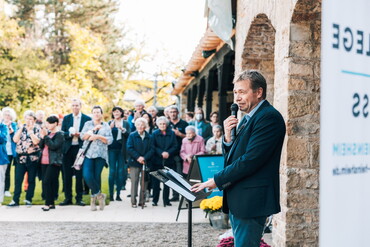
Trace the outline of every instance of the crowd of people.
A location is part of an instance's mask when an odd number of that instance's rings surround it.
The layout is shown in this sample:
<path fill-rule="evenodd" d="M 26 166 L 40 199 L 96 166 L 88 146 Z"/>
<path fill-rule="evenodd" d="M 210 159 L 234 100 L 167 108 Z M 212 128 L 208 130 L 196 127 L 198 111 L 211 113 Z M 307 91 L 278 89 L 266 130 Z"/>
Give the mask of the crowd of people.
<path fill-rule="evenodd" d="M 108 122 L 104 121 L 103 110 L 100 106 L 94 106 L 89 115 L 81 112 L 82 102 L 74 98 L 71 103 L 71 113 L 64 116 L 53 114 L 46 117 L 45 113 L 40 110 L 36 112 L 29 110 L 25 112 L 23 120 L 18 120 L 15 111 L 9 107 L 4 107 L 0 113 L 0 205 L 3 201 L 5 196 L 13 199 L 6 207 L 19 207 L 21 192 L 26 191 L 24 204 L 31 208 L 34 195 L 37 177 L 42 181 L 41 195 L 45 203 L 41 210 L 48 211 L 55 208 L 55 203 L 61 188 L 64 194 L 64 200 L 58 205 L 65 206 L 75 204 L 84 207 L 83 194 L 91 194 L 90 209 L 95 212 L 98 208 L 102 211 L 105 206 L 106 196 L 101 190 L 101 175 L 105 166 L 109 169 L 108 182 L 110 201 L 122 201 L 120 191 L 126 189 L 126 183 L 130 177 L 131 183 L 130 201 L 133 208 L 146 206 L 145 204 L 152 196 L 152 206 L 158 206 L 161 190 L 160 181 L 149 175 L 148 172 L 160 169 L 166 166 L 186 176 L 194 155 L 207 154 L 221 154 L 222 134 L 222 128 L 218 122 L 218 113 L 213 111 L 210 115 L 210 123 L 205 118 L 205 114 L 201 108 L 197 108 L 194 113 L 187 112 L 184 120 L 180 118 L 178 106 L 174 105 L 164 108 L 163 117 L 155 106 L 151 106 L 145 109 L 145 102 L 140 100 L 135 101 L 134 106 L 135 110 L 125 110 L 118 106 L 114 107 L 110 112 L 111 118 Z M 163 206 L 171 206 L 171 202 L 179 200 L 179 194 L 173 191 L 170 199 L 170 189 L 163 184 L 162 196 L 163 200 Z M 76 157 L 80 157 L 82 151 L 84 153 L 83 168 L 79 169 L 74 165 Z M 75 177 L 75 187 L 74 203 L 72 193 L 73 177 Z M 14 185 L 13 196 L 9 190 L 12 181 Z M 62 176 L 63 185 L 59 184 L 59 176 Z"/>

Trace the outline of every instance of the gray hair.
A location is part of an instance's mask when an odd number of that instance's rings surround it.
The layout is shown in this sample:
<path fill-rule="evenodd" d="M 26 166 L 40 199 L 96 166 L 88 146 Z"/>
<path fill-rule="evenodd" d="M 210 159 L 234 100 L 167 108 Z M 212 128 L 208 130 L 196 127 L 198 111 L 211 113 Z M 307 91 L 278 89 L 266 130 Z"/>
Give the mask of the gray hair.
<path fill-rule="evenodd" d="M 176 105 L 172 105 L 168 107 L 170 111 L 171 109 L 172 111 L 172 109 L 177 111 L 178 113 L 179 111 L 179 110 L 177 106 Z"/>
<path fill-rule="evenodd" d="M 150 106 L 150 108 L 149 106 L 147 110 L 148 112 L 153 109 L 156 113 L 158 113 L 158 109 L 154 106 Z"/>
<path fill-rule="evenodd" d="M 6 112 L 9 113 L 10 117 L 11 115 L 12 121 L 15 121 L 17 117 L 16 113 L 13 108 L 7 107 L 6 107 L 2 109 L 2 113 L 5 114 Z"/>
<path fill-rule="evenodd" d="M 193 132 L 196 133 L 196 128 L 194 126 L 190 125 L 185 128 L 185 132 L 189 131 L 188 130 Z"/>
<path fill-rule="evenodd" d="M 168 127 L 169 125 L 169 120 L 164 116 L 160 116 L 162 117 L 157 118 L 156 123 L 158 126 L 160 122 L 165 122 Z"/>
<path fill-rule="evenodd" d="M 139 99 L 137 99 L 134 103 L 134 107 L 141 105 L 144 107 L 145 107 L 145 102 L 143 100 Z"/>
<path fill-rule="evenodd" d="M 24 118 L 29 117 L 29 116 L 34 118 L 36 121 L 36 116 L 34 112 L 31 110 L 27 110 L 26 112 L 25 110 L 24 117 Z"/>
<path fill-rule="evenodd" d="M 262 74 L 259 71 L 255 70 L 246 70 L 235 76 L 234 83 L 241 81 L 246 81 L 246 80 L 250 81 L 250 85 L 251 89 L 255 92 L 258 88 L 262 88 L 263 90 L 262 98 L 264 99 L 266 98 L 266 94 L 267 86 L 266 80 Z"/>
<path fill-rule="evenodd" d="M 143 123 L 147 129 L 148 125 L 148 122 L 145 118 L 141 117 L 136 119 L 134 125 L 135 123 L 135 127 L 137 127 L 138 123 Z"/>
<path fill-rule="evenodd" d="M 216 128 L 222 131 L 223 130 L 221 126 L 219 125 L 215 125 L 211 128 L 213 129 Z"/>

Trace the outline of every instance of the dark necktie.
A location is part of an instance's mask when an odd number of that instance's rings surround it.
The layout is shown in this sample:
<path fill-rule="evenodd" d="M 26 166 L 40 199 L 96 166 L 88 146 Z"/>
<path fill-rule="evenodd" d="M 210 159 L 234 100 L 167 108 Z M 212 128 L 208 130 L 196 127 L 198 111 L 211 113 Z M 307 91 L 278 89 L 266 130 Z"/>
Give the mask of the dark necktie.
<path fill-rule="evenodd" d="M 247 123 L 250 118 L 250 117 L 249 115 L 245 115 L 239 124 L 237 128 L 237 133 L 236 133 L 237 135 L 240 131 L 241 130 L 242 130 Z"/>

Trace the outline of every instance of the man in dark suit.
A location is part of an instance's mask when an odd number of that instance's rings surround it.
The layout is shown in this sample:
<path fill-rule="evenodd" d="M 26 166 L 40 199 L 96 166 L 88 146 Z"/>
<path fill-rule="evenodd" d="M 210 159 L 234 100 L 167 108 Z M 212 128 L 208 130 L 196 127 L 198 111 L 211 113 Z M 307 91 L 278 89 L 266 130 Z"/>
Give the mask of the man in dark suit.
<path fill-rule="evenodd" d="M 79 137 L 85 123 L 92 119 L 86 115 L 81 113 L 81 101 L 77 99 L 72 99 L 72 113 L 65 116 L 63 120 L 62 127 L 62 131 L 64 131 L 65 140 L 64 147 L 63 172 L 63 180 L 64 186 L 65 200 L 59 204 L 61 206 L 72 205 L 72 178 L 75 174 L 76 181 L 75 185 L 76 195 L 76 205 L 85 206 L 85 204 L 82 200 L 83 191 L 82 170 L 75 170 L 72 166 L 75 160 L 80 147 L 82 147 L 83 142 Z"/>
<path fill-rule="evenodd" d="M 250 247 L 259 246 L 262 233 L 267 216 L 280 212 L 279 168 L 281 152 L 286 130 L 284 121 L 280 113 L 266 101 L 266 79 L 257 71 L 252 70 L 243 72 L 236 77 L 234 84 L 234 100 L 238 105 L 240 110 L 246 114 L 238 125 L 238 120 L 233 116 L 228 117 L 224 122 L 225 134 L 223 144 L 223 148 L 225 160 L 225 166 L 223 170 L 214 175 L 214 179 L 193 186 L 193 191 L 199 191 L 205 188 L 212 189 L 216 187 L 223 191 L 223 211 L 229 214 L 232 225 L 236 247 Z M 231 138 L 231 130 L 237 127 L 237 134 L 233 142 Z"/>

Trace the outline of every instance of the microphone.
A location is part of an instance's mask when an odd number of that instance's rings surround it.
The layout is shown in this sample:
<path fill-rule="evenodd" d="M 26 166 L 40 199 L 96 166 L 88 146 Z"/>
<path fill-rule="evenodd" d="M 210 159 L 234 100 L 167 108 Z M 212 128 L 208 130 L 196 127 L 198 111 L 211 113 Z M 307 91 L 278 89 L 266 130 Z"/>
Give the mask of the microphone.
<path fill-rule="evenodd" d="M 237 113 L 239 108 L 237 104 L 233 103 L 235 104 L 232 104 L 230 108 L 231 110 L 231 115 L 235 116 L 236 117 L 237 117 Z M 236 136 L 236 127 L 234 127 L 231 131 L 231 140 L 234 141 Z"/>

